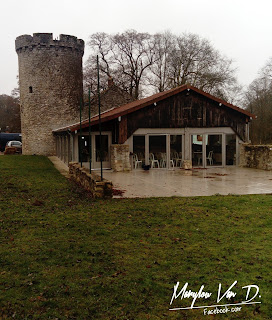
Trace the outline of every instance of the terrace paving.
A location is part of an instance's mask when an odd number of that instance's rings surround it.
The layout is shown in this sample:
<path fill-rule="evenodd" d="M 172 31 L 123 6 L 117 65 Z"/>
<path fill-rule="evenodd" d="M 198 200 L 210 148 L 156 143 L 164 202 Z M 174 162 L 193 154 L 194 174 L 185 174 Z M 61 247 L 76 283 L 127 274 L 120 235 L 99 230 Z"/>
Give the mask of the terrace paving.
<path fill-rule="evenodd" d="M 118 194 L 122 193 L 122 197 L 160 197 L 183 196 L 208 196 L 218 194 L 224 195 L 231 194 L 261 194 L 272 193 L 272 171 L 268 171 L 256 169 L 236 167 L 216 168 L 212 168 L 204 169 L 196 168 L 192 170 L 174 169 L 176 170 L 154 169 L 147 171 L 141 169 L 137 169 L 130 172 L 118 172 L 106 171 L 103 173 L 105 178 L 112 181 L 114 188 L 124 192 L 115 192 Z"/>
<path fill-rule="evenodd" d="M 158 169 L 151 169 L 147 171 L 140 169 L 133 170 L 130 172 L 114 172 L 111 170 L 103 170 L 103 177 L 113 182 L 114 192 L 116 198 L 125 197 L 131 198 L 142 197 L 161 197 L 182 196 L 186 197 L 191 196 L 208 196 L 218 194 L 222 195 L 235 194 L 239 195 L 252 194 L 272 194 L 272 171 L 268 171 L 257 169 L 247 168 L 243 168 L 235 166 L 225 167 L 227 168 L 213 167 L 207 169 L 199 168 L 195 168 L 192 170 L 184 170 L 178 168 L 174 170 Z M 56 157 L 48 157 L 59 171 L 67 177 L 69 177 L 68 166 Z M 98 169 L 97 173 L 101 173 Z"/>

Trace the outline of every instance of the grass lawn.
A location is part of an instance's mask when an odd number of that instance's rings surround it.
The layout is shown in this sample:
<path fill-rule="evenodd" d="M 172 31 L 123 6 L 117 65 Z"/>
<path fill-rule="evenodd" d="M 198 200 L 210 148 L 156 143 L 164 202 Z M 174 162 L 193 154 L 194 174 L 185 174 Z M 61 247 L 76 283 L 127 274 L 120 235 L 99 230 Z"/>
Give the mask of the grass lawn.
<path fill-rule="evenodd" d="M 191 198 L 168 198 L 93 200 L 72 183 L 58 173 L 47 158 L 35 156 L 0 156 L 0 221 L 1 225 L 0 274 L 0 319 L 131 319 L 211 319 L 215 317 L 226 319 L 272 319 L 272 236 L 272 195 L 195 197 Z M 170 305 L 174 285 L 180 281 L 179 291 L 187 281 L 189 290 L 198 291 L 203 284 L 204 291 L 213 293 L 209 299 L 197 299 L 194 306 L 216 305 L 219 282 L 224 292 L 235 280 L 239 281 L 232 290 L 237 294 L 229 299 L 223 298 L 219 304 L 235 304 L 244 301 L 247 290 L 241 287 L 254 284 L 261 289 L 255 300 L 262 304 L 243 305 L 241 311 L 204 317 L 204 309 L 169 311 L 169 308 L 189 307 L 193 298 L 177 299 Z M 250 296 L 256 291 L 252 289 Z"/>

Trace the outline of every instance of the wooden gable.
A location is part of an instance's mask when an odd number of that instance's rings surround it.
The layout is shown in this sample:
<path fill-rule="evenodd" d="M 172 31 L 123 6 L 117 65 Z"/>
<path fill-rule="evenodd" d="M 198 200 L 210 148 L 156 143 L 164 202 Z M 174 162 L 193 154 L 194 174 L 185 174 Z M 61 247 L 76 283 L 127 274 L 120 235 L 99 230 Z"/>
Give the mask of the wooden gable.
<path fill-rule="evenodd" d="M 200 128 L 223 127 L 231 127 L 239 136 L 243 140 L 245 139 L 246 131 L 245 125 L 249 118 L 248 116 L 235 110 L 229 108 L 211 99 L 192 90 L 188 91 L 184 91 L 141 109 L 127 115 L 126 123 L 127 125 L 127 135 L 124 137 L 124 128 L 122 128 L 122 143 L 134 133 L 139 128 L 180 128 L 191 127 Z"/>
<path fill-rule="evenodd" d="M 188 127 L 195 128 L 211 128 L 230 127 L 242 140 L 246 141 L 246 124 L 255 116 L 249 112 L 226 102 L 207 93 L 189 85 L 185 85 L 163 92 L 157 93 L 149 97 L 131 102 L 109 110 L 101 114 L 102 130 L 112 132 L 112 143 L 124 143 L 138 128 L 184 128 Z M 68 130 L 72 132 L 80 129 L 80 123 L 76 123 L 72 125 L 55 130 L 54 133 L 60 133 Z M 99 117 L 97 115 L 92 117 L 91 121 L 92 131 L 98 130 Z M 87 130 L 89 123 L 87 119 L 81 123 L 82 130 Z"/>

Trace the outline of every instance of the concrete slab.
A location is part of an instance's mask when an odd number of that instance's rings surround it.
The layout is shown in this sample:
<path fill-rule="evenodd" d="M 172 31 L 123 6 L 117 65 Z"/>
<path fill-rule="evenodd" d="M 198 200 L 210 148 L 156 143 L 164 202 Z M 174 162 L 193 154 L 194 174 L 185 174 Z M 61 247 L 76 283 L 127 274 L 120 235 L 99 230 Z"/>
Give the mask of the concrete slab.
<path fill-rule="evenodd" d="M 141 169 L 137 169 L 130 172 L 114 172 L 105 170 L 103 174 L 105 178 L 113 182 L 114 189 L 123 191 L 122 197 L 159 197 L 182 196 L 208 196 L 218 194 L 226 195 L 229 194 L 259 194 L 272 193 L 272 171 L 268 171 L 248 168 L 231 167 L 225 168 L 215 168 L 186 170 L 180 169 L 172 170 L 158 169 L 154 169 L 147 171 Z"/>

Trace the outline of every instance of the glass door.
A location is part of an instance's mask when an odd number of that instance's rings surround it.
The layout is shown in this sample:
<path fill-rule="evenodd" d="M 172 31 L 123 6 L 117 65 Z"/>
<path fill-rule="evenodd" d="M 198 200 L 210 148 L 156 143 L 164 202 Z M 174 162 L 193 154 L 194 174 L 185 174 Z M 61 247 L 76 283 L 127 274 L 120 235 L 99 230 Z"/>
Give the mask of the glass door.
<path fill-rule="evenodd" d="M 141 168 L 144 164 L 145 166 L 145 135 L 134 135 L 133 138 L 133 168 Z"/>
<path fill-rule="evenodd" d="M 226 134 L 226 165 L 235 165 L 236 163 L 236 135 L 234 134 Z"/>
<path fill-rule="evenodd" d="M 89 136 L 87 136 L 83 135 L 82 137 L 78 136 L 78 156 L 79 162 L 88 163 L 89 163 L 90 159 L 89 148 Z"/>
<path fill-rule="evenodd" d="M 207 136 L 206 149 L 206 163 L 207 167 L 212 166 L 222 166 L 222 135 L 220 134 L 208 134 Z"/>
<path fill-rule="evenodd" d="M 151 168 L 166 168 L 168 167 L 167 162 L 166 139 L 166 135 L 149 135 L 149 163 Z"/>
<path fill-rule="evenodd" d="M 105 134 L 101 134 L 101 144 L 100 141 L 100 135 L 95 133 L 94 138 L 94 150 L 93 165 L 94 169 L 100 168 L 101 162 L 102 159 L 102 164 L 103 168 L 110 168 L 110 163 L 109 144 L 109 135 Z"/>
<path fill-rule="evenodd" d="M 182 165 L 183 154 L 182 153 L 182 135 L 170 135 L 170 161 L 172 160 L 175 167 L 181 167 Z"/>
<path fill-rule="evenodd" d="M 193 135 L 191 136 L 192 150 L 192 166 L 195 167 L 202 167 L 203 165 L 203 135 Z"/>

